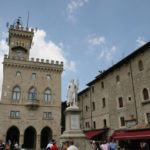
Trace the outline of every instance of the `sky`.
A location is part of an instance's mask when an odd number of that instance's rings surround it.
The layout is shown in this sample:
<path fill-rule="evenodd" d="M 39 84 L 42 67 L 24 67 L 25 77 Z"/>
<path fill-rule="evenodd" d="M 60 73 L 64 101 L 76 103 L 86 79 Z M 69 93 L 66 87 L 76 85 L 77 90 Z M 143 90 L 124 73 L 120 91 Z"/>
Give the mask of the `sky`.
<path fill-rule="evenodd" d="M 2 86 L 3 72 L 3 65 L 2 65 L 4 54 L 8 54 L 8 47 L 6 41 L 8 34 L 8 28 L 6 27 L 6 23 L 13 24 L 18 17 L 22 17 L 23 26 L 27 26 L 28 11 L 29 13 L 29 18 L 28 23 L 29 27 L 37 28 L 38 29 L 35 34 L 32 47 L 30 51 L 30 57 L 62 61 L 64 62 L 64 70 L 62 76 L 62 101 L 66 100 L 67 87 L 69 82 L 74 79 L 79 81 L 79 92 L 86 88 L 86 84 L 93 80 L 98 75 L 100 70 L 106 70 L 113 65 L 149 41 L 150 41 L 150 0 L 0 0 L 0 87 Z"/>

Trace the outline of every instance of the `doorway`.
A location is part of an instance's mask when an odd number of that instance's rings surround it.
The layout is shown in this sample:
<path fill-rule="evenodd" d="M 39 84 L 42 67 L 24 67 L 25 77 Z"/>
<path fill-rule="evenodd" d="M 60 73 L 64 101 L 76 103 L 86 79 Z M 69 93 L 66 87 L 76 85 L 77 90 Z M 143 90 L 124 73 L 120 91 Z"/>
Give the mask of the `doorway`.
<path fill-rule="evenodd" d="M 44 127 L 41 132 L 41 145 L 40 143 L 41 148 L 46 148 L 47 145 L 52 138 L 52 132 L 50 128 L 48 127 Z"/>
<path fill-rule="evenodd" d="M 23 148 L 34 149 L 36 148 L 36 131 L 33 127 L 29 127 L 25 130 L 24 137 L 24 141 Z"/>
<path fill-rule="evenodd" d="M 15 126 L 10 127 L 7 131 L 6 138 L 6 142 L 10 144 L 11 148 L 13 148 L 14 144 L 17 143 L 19 144 L 19 140 L 20 134 L 19 129 Z"/>

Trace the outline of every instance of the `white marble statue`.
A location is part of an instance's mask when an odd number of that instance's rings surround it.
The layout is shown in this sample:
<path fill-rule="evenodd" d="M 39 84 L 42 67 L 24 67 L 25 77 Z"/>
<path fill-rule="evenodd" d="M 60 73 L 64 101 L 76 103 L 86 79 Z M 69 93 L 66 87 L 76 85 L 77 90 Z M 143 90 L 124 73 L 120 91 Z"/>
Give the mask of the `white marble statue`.
<path fill-rule="evenodd" d="M 74 79 L 72 79 L 69 84 L 67 90 L 67 106 L 76 106 L 77 108 L 77 95 L 79 83 L 77 82 L 79 81 L 75 82 Z"/>

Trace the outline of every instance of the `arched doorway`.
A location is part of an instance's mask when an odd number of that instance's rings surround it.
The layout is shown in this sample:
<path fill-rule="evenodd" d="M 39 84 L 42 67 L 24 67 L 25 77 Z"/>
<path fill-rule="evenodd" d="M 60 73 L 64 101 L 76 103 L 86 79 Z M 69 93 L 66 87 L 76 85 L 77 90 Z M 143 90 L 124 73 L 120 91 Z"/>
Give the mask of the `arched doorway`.
<path fill-rule="evenodd" d="M 23 148 L 35 149 L 36 147 L 36 131 L 33 127 L 29 127 L 25 130 L 24 135 L 24 141 Z"/>
<path fill-rule="evenodd" d="M 41 148 L 45 148 L 49 142 L 50 139 L 52 139 L 52 132 L 50 128 L 48 127 L 44 127 L 41 132 L 41 145 L 40 143 Z"/>
<path fill-rule="evenodd" d="M 7 131 L 6 138 L 6 142 L 9 142 L 11 145 L 12 148 L 16 142 L 19 144 L 19 140 L 20 134 L 19 129 L 15 126 L 10 127 Z"/>

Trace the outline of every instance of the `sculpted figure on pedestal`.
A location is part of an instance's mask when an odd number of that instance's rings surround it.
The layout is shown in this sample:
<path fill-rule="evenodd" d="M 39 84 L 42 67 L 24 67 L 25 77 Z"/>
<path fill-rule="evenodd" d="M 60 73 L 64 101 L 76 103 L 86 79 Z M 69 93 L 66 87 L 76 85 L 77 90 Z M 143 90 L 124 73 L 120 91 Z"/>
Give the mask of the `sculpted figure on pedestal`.
<path fill-rule="evenodd" d="M 78 86 L 79 86 L 78 82 L 75 82 L 73 78 L 68 85 L 67 92 L 67 105 L 70 106 L 77 106 L 77 98 Z"/>

